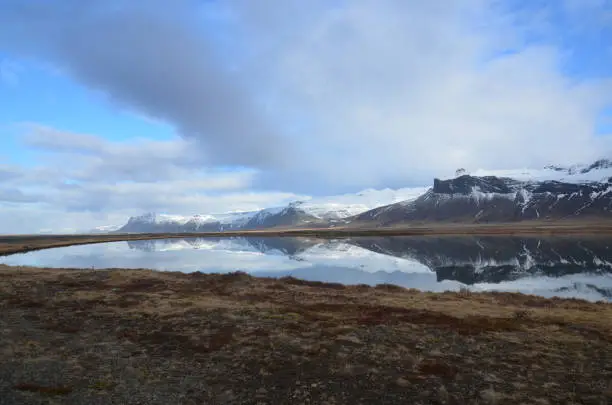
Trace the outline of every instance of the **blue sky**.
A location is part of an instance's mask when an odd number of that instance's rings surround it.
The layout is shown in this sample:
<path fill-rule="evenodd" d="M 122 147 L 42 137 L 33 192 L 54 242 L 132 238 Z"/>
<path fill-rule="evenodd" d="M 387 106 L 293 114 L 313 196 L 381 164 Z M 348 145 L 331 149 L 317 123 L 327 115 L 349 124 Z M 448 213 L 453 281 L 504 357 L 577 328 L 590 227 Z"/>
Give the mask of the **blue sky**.
<path fill-rule="evenodd" d="M 98 94 L 65 75 L 29 60 L 23 60 L 8 54 L 0 54 L 0 65 L 4 64 L 10 78 L 5 78 L 0 85 L 0 121 L 2 128 L 3 154 L 8 154 L 12 162 L 28 164 L 32 163 L 28 148 L 18 142 L 23 130 L 18 126 L 23 123 L 36 123 L 77 133 L 97 134 L 111 141 L 120 141 L 132 138 L 143 137 L 159 140 L 172 138 L 176 135 L 170 124 L 140 116 L 134 111 L 120 109 L 108 102 L 104 95 Z"/>
<path fill-rule="evenodd" d="M 143 2 L 97 1 L 85 6 L 75 0 L 47 2 L 7 0 L 0 8 L 0 232 L 43 229 L 71 229 L 124 221 L 128 216 L 148 211 L 189 214 L 263 208 L 311 195 L 329 195 L 375 188 L 429 185 L 433 177 L 449 175 L 456 167 L 498 169 L 577 163 L 612 155 L 609 138 L 612 133 L 612 0 L 515 1 L 472 0 L 450 4 L 444 1 L 366 0 L 328 2 L 321 0 L 198 2 L 192 0 Z"/>

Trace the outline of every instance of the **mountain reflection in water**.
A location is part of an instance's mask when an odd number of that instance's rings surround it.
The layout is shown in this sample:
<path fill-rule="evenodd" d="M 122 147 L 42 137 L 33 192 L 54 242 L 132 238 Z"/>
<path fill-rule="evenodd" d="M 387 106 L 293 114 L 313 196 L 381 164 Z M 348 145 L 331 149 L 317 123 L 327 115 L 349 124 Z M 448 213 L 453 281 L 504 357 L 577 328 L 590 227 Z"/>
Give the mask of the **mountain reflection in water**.
<path fill-rule="evenodd" d="M 289 275 L 303 279 L 356 284 L 360 283 L 371 284 L 388 283 L 431 291 L 456 290 L 466 285 L 475 290 L 519 291 L 547 296 L 577 297 L 592 300 L 612 300 L 612 250 L 607 238 L 524 238 L 496 237 L 358 237 L 346 239 L 328 240 L 309 238 L 210 238 L 131 241 L 53 249 L 0 258 L 1 263 L 58 267 L 113 268 L 152 268 L 162 270 L 221 272 L 241 270 L 255 275 L 275 277 Z"/>

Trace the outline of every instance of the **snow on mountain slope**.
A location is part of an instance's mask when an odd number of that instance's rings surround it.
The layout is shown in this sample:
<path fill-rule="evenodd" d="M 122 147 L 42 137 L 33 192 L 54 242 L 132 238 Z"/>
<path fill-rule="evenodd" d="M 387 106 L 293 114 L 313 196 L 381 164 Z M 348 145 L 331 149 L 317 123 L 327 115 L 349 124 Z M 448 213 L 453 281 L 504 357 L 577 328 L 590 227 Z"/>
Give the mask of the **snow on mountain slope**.
<path fill-rule="evenodd" d="M 187 216 L 173 215 L 149 213 L 139 216 L 129 218 L 128 222 L 117 231 L 124 232 L 166 232 L 189 231 L 215 231 L 238 228 L 245 224 L 257 212 L 228 212 L 230 213 Z"/>
<path fill-rule="evenodd" d="M 140 216 L 130 218 L 144 224 L 174 224 L 183 225 L 189 221 L 190 217 L 183 216 L 177 215 L 159 214 L 153 213 L 147 213 Z"/>
<path fill-rule="evenodd" d="M 427 191 L 428 187 L 415 187 L 413 188 L 405 188 L 394 190 L 389 188 L 380 190 L 372 189 L 367 189 L 355 194 L 347 194 L 324 197 L 315 197 L 309 200 L 294 202 L 292 205 L 308 214 L 320 219 L 344 219 L 378 207 L 402 201 L 408 201 L 413 200 Z"/>
<path fill-rule="evenodd" d="M 252 217 L 258 213 L 258 211 L 250 211 L 246 212 L 233 212 L 218 214 L 211 214 L 215 219 L 223 225 L 231 225 L 234 227 L 238 227 L 242 226 L 249 221 Z"/>
<path fill-rule="evenodd" d="M 481 177 L 490 176 L 510 178 L 521 181 L 535 182 L 550 181 L 557 181 L 566 183 L 579 184 L 594 182 L 608 182 L 612 175 L 612 161 L 607 159 L 601 159 L 591 164 L 577 164 L 566 167 L 556 166 L 547 166 L 541 169 L 522 169 L 500 170 L 487 170 L 479 169 L 470 173 L 471 176 Z"/>
<path fill-rule="evenodd" d="M 612 185 L 609 181 L 579 181 L 579 176 L 590 174 L 595 178 L 606 173 L 610 169 L 601 164 L 599 166 L 575 167 L 571 169 L 546 169 L 550 171 L 560 172 L 565 170 L 565 175 L 572 177 L 575 182 L 545 181 L 536 181 L 530 176 L 527 181 L 509 177 L 497 176 L 474 176 L 465 174 L 448 180 L 434 179 L 433 187 L 413 201 L 403 202 L 381 207 L 365 212 L 354 217 L 353 225 L 360 226 L 366 224 L 380 226 L 392 226 L 402 223 L 426 221 L 477 222 L 501 222 L 539 219 L 563 219 L 580 217 L 587 218 L 604 218 L 609 219 L 612 212 Z"/>
<path fill-rule="evenodd" d="M 270 208 L 266 208 L 254 213 L 254 214 L 247 218 L 243 225 L 248 222 L 256 224 L 263 224 L 266 219 L 267 218 L 274 215 L 280 214 L 286 207 L 274 207 Z"/>
<path fill-rule="evenodd" d="M 307 200 L 293 202 L 285 206 L 265 208 L 259 211 L 243 212 L 235 212 L 187 216 L 148 213 L 140 216 L 131 217 L 125 225 L 118 230 L 122 232 L 159 232 L 200 231 L 219 231 L 242 228 L 251 229 L 285 226 L 301 226 L 311 224 L 323 226 L 329 221 L 335 221 L 350 217 L 377 207 L 403 201 L 412 201 L 425 192 L 429 187 L 415 187 L 417 188 L 387 189 L 380 190 L 368 189 L 355 194 L 347 194 L 332 196 L 311 198 Z"/>

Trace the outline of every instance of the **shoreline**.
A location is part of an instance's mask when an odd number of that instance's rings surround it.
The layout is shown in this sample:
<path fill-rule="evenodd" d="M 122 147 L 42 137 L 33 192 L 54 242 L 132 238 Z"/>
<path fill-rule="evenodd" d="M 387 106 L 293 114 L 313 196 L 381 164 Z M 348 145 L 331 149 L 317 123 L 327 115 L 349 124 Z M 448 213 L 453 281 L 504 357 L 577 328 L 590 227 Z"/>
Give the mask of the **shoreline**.
<path fill-rule="evenodd" d="M 236 404 L 356 404 L 379 403 L 502 404 L 607 403 L 612 400 L 612 303 L 546 298 L 515 293 L 426 292 L 389 285 L 368 286 L 304 281 L 288 277 L 278 279 L 256 278 L 243 273 L 214 274 L 163 272 L 147 270 L 74 270 L 0 266 L 0 396 L 6 404 L 37 404 L 46 399 L 59 403 Z"/>
<path fill-rule="evenodd" d="M 361 229 L 355 228 L 290 229 L 211 232 L 163 233 L 122 234 L 79 234 L 49 235 L 0 235 L 0 255 L 6 255 L 58 247 L 66 247 L 76 245 L 140 240 L 197 238 L 252 237 L 289 237 L 342 238 L 368 236 L 521 236 L 591 236 L 612 235 L 612 222 L 572 222 L 527 222 L 500 224 L 436 224 L 432 226 L 425 226 L 419 225 L 410 227 L 378 228 Z"/>

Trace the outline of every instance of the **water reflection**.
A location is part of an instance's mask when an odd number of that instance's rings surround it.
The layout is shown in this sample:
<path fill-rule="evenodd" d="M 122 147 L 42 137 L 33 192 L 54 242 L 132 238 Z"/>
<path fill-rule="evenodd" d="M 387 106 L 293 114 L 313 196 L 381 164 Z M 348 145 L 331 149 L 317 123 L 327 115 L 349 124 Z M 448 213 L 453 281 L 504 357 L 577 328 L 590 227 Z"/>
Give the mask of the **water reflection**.
<path fill-rule="evenodd" d="M 276 276 L 289 275 L 305 279 L 355 284 L 360 283 L 370 284 L 389 283 L 432 291 L 454 290 L 466 285 L 477 290 L 497 290 L 520 291 L 547 296 L 581 297 L 592 300 L 604 299 L 612 301 L 612 251 L 606 238 L 582 238 L 444 237 L 361 237 L 339 240 L 325 240 L 309 238 L 226 238 L 178 239 L 121 242 L 53 249 L 0 258 L 0 262 L 16 265 L 31 265 L 57 267 L 102 268 L 147 268 L 182 271 L 223 272 L 239 270 L 262 276 Z"/>

